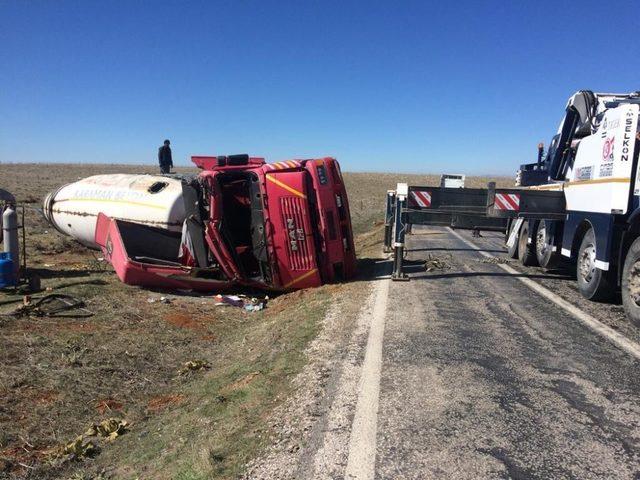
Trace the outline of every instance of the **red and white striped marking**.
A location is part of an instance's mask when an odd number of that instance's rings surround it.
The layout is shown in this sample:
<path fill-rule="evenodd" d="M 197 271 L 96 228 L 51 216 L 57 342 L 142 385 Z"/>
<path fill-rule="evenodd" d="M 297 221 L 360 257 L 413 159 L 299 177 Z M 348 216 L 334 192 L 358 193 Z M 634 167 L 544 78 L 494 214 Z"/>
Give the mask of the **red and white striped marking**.
<path fill-rule="evenodd" d="M 300 168 L 301 164 L 298 160 L 290 160 L 288 161 L 284 161 L 268 164 L 264 164 L 266 169 L 271 171 L 276 170 L 280 170 L 292 168 Z"/>
<path fill-rule="evenodd" d="M 519 211 L 520 194 L 495 193 L 495 209 L 500 210 Z"/>
<path fill-rule="evenodd" d="M 409 196 L 408 200 L 409 206 L 415 207 L 428 208 L 431 206 L 431 192 L 427 191 L 412 190 L 409 192 Z"/>

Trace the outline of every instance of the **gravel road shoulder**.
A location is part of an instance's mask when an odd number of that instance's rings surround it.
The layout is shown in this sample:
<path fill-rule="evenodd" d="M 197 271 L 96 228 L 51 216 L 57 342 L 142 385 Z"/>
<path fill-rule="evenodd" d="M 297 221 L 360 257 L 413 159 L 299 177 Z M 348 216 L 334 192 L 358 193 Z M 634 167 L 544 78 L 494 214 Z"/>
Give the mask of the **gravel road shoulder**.
<path fill-rule="evenodd" d="M 357 389 L 367 336 L 372 297 L 375 293 L 374 281 L 361 281 L 345 285 L 335 296 L 335 300 L 323 322 L 321 332 L 307 349 L 308 363 L 302 372 L 294 380 L 295 394 L 284 402 L 274 413 L 271 423 L 274 433 L 270 448 L 262 455 L 249 463 L 243 479 L 270 479 L 329 478 L 340 477 L 347 463 L 349 436 L 357 399 Z"/>

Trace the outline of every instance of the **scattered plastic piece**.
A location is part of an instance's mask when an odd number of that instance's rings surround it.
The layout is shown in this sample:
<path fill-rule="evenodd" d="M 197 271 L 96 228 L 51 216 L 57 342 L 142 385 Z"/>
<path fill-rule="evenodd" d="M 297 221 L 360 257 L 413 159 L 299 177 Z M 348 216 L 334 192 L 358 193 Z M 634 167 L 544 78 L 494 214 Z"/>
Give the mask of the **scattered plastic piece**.
<path fill-rule="evenodd" d="M 171 300 L 167 297 L 163 296 L 159 298 L 157 298 L 151 297 L 147 299 L 147 303 L 157 303 L 155 302 L 169 304 L 171 303 Z"/>
<path fill-rule="evenodd" d="M 231 305 L 236 307 L 243 308 L 248 311 L 258 311 L 265 308 L 268 300 L 268 296 L 261 299 L 254 297 L 250 298 L 244 295 L 216 295 L 214 298 L 217 306 Z"/>
<path fill-rule="evenodd" d="M 237 307 L 243 307 L 244 303 L 240 296 L 236 295 L 217 295 L 214 297 L 216 301 L 216 305 L 220 306 L 223 305 L 229 305 Z"/>

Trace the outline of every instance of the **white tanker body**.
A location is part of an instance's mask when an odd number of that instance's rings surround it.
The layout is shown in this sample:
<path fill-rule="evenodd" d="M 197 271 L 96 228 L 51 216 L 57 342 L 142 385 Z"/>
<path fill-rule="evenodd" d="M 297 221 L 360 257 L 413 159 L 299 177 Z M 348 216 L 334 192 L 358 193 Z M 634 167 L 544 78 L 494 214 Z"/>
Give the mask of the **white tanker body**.
<path fill-rule="evenodd" d="M 182 182 L 178 179 L 161 176 L 138 174 L 110 174 L 92 176 L 64 186 L 48 194 L 44 200 L 43 209 L 46 219 L 61 232 L 74 238 L 90 248 L 99 248 L 94 238 L 98 214 L 103 213 L 109 217 L 180 232 L 186 215 L 183 198 Z"/>

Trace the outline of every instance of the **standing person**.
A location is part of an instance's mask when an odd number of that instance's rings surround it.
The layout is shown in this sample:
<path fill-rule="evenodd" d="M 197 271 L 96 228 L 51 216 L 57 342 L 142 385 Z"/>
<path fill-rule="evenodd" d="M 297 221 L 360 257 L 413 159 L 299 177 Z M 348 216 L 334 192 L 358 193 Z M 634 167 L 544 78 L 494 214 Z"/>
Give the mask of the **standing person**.
<path fill-rule="evenodd" d="M 173 167 L 172 156 L 170 145 L 170 141 L 168 139 L 164 141 L 164 145 L 160 147 L 158 153 L 158 158 L 160 169 L 162 174 L 166 174 L 170 172 Z"/>

